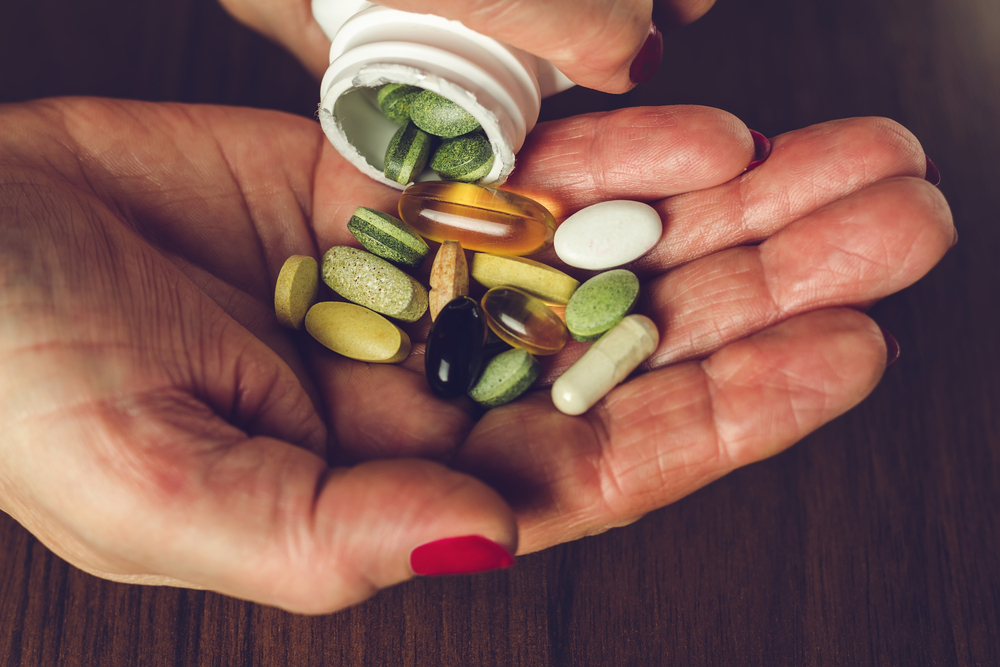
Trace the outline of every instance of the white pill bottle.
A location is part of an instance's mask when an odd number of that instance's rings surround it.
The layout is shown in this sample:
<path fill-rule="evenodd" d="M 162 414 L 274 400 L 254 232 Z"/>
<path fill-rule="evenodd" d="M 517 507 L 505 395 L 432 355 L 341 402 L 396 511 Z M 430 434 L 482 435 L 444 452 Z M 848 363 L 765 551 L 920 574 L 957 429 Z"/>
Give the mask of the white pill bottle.
<path fill-rule="evenodd" d="M 326 136 L 344 157 L 371 178 L 398 189 L 405 187 L 383 175 L 385 150 L 398 125 L 383 116 L 376 101 L 377 88 L 387 83 L 409 84 L 430 90 L 460 105 L 479 121 L 491 144 L 495 158 L 491 171 L 478 182 L 485 185 L 501 185 L 514 168 L 515 155 L 536 123 L 542 99 L 574 85 L 549 62 L 471 30 L 459 22 L 427 14 L 418 14 L 386 8 L 364 0 L 312 0 L 312 11 L 321 28 L 331 40 L 330 63 L 321 84 L 319 118 Z M 433 172 L 427 169 L 417 180 L 434 178 Z"/>

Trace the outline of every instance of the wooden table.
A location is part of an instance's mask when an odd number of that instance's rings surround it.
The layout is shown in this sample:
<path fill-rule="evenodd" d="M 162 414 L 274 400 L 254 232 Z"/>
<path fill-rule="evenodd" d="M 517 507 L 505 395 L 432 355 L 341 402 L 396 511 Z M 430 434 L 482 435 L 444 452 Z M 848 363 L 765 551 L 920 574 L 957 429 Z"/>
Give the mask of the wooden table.
<path fill-rule="evenodd" d="M 667 35 L 664 62 L 657 78 L 621 98 L 577 89 L 547 103 L 544 118 L 628 105 L 692 103 L 722 107 L 769 136 L 840 116 L 885 115 L 912 128 L 943 173 L 942 189 L 952 205 L 961 241 L 924 280 L 874 307 L 872 316 L 899 339 L 903 356 L 865 403 L 777 457 L 739 471 L 629 527 L 524 557 L 512 570 L 472 577 L 413 580 L 345 612 L 323 617 L 302 617 L 209 593 L 111 584 L 84 574 L 57 558 L 5 514 L 0 517 L 0 666 L 191 665 L 1000 665 L 1000 448 L 1000 259 L 1000 3 L 992 0 L 721 0 L 708 16 L 689 28 Z M 233 23 L 212 0 L 33 0 L 6 3 L 0 11 L 0 101 L 77 94 L 272 107 L 310 116 L 316 108 L 318 87 L 288 55 Z"/>

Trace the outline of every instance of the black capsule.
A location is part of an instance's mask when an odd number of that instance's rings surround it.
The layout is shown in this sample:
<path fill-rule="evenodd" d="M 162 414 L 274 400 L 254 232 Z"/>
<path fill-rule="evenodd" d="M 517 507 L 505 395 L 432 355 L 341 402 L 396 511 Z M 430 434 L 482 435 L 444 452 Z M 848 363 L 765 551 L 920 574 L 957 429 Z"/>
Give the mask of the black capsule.
<path fill-rule="evenodd" d="M 441 398 L 452 398 L 466 394 L 478 377 L 483 361 L 487 327 L 483 313 L 475 300 L 464 295 L 449 302 L 440 312 L 430 330 L 425 351 L 425 367 L 427 380 L 433 392 Z"/>

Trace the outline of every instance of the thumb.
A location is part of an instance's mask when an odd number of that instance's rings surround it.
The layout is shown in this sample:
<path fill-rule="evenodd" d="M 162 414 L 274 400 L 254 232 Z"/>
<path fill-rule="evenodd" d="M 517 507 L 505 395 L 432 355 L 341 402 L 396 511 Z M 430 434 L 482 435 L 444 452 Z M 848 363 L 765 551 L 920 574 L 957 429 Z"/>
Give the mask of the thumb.
<path fill-rule="evenodd" d="M 520 2 L 500 3 L 488 0 L 378 0 L 382 5 L 416 13 L 431 13 L 462 22 L 467 27 L 550 61 L 578 85 L 611 93 L 621 93 L 650 78 L 656 70 L 662 56 L 662 36 L 653 21 L 653 0 L 553 0 L 549 2 Z M 692 20 L 708 9 L 712 0 L 671 0 L 662 4 L 670 6 L 678 5 L 684 9 L 664 10 L 662 20 Z"/>

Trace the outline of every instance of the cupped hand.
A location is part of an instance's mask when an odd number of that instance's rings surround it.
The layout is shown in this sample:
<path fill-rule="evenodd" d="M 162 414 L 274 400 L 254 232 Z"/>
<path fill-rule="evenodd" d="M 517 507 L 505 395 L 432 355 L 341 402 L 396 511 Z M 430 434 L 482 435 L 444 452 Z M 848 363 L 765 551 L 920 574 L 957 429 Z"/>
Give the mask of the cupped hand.
<path fill-rule="evenodd" d="M 313 255 L 352 240 L 345 224 L 358 204 L 392 211 L 399 193 L 374 183 L 338 157 L 314 122 L 269 111 L 77 99 L 0 108 L 0 322 L 0 506 L 62 557 L 85 570 L 113 580 L 206 588 L 302 612 L 337 610 L 414 575 L 410 554 L 421 547 L 420 571 L 441 572 L 500 565 L 506 552 L 528 552 L 627 523 L 745 464 L 774 454 L 859 402 L 877 384 L 886 363 L 886 345 L 878 327 L 854 306 L 871 303 L 912 283 L 932 267 L 955 240 L 950 214 L 941 194 L 923 179 L 925 158 L 915 138 L 890 120 L 860 119 L 829 123 L 776 137 L 770 159 L 748 172 L 754 144 L 744 125 L 724 112 L 694 107 L 632 109 L 541 124 L 530 137 L 508 188 L 543 200 L 559 218 L 598 200 L 625 198 L 653 202 L 666 224 L 660 244 L 634 267 L 644 281 L 644 311 L 661 326 L 661 344 L 642 372 L 580 418 L 558 414 L 544 388 L 481 416 L 467 400 L 442 401 L 430 394 L 423 377 L 420 338 L 428 323 L 413 326 L 414 352 L 401 366 L 369 365 L 339 357 L 302 334 L 279 329 L 271 309 L 273 285 L 283 260 L 291 254 Z M 554 374 L 583 349 L 573 344 L 548 367 Z"/>
<path fill-rule="evenodd" d="M 621 93 L 648 79 L 658 66 L 662 52 L 662 34 L 657 29 L 697 20 L 713 6 L 715 0 L 561 0 L 547 2 L 479 0 L 379 0 L 377 4 L 414 13 L 428 13 L 460 21 L 469 28 L 552 62 L 576 84 L 610 93 Z M 240 21 L 287 48 L 318 78 L 327 70 L 330 42 L 312 17 L 311 0 L 220 0 L 224 7 Z"/>

